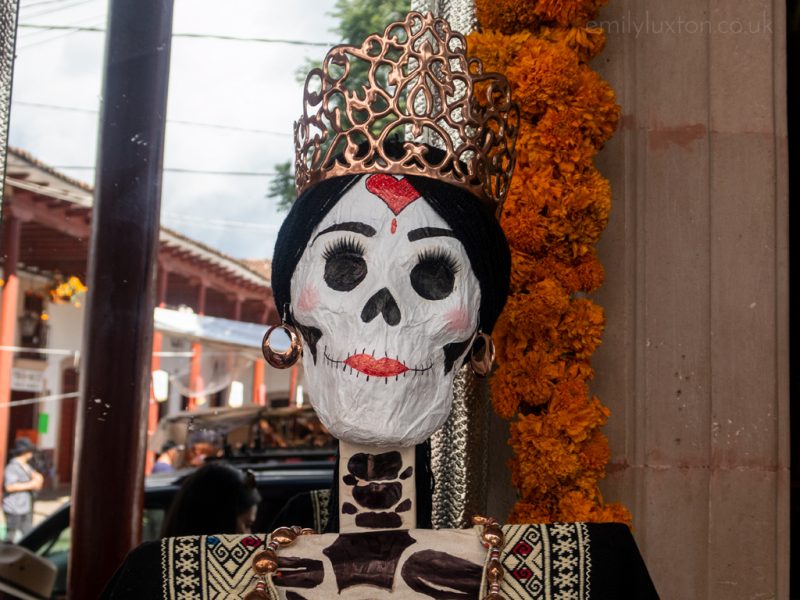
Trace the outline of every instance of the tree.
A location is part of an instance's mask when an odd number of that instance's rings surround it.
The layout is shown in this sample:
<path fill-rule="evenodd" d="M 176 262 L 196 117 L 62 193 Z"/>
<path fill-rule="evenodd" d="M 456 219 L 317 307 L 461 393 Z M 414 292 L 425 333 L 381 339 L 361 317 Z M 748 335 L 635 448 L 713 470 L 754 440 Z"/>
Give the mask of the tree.
<path fill-rule="evenodd" d="M 410 0 L 336 0 L 335 8 L 330 14 L 340 22 L 332 31 L 340 37 L 342 43 L 360 45 L 366 37 L 374 33 L 383 32 L 387 24 L 402 19 L 410 8 Z M 289 210 L 294 202 L 296 194 L 292 160 L 288 160 L 275 166 L 276 173 L 269 185 L 267 197 L 278 198 L 277 207 L 279 211 Z M 298 73 L 298 78 L 303 82 L 308 71 L 320 64 L 316 62 L 310 61 Z"/>
<path fill-rule="evenodd" d="M 410 8 L 408 0 L 337 0 L 332 16 L 339 19 L 339 25 L 333 32 L 339 34 L 344 43 L 353 44 L 360 44 L 368 36 L 374 33 L 382 32 L 390 22 L 401 20 Z"/>
<path fill-rule="evenodd" d="M 275 174 L 270 182 L 266 197 L 273 198 L 279 198 L 275 208 L 280 212 L 288 211 L 291 207 L 295 198 L 296 192 L 295 180 L 292 168 L 292 161 L 288 161 L 276 165 L 275 170 Z"/>

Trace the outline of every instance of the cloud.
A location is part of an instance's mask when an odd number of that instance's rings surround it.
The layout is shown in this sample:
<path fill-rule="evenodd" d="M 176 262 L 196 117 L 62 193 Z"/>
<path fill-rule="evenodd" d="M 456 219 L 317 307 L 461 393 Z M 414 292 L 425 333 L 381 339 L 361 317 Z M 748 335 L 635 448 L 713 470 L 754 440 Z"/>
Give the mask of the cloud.
<path fill-rule="evenodd" d="M 302 86 L 295 79 L 295 73 L 308 57 L 320 60 L 326 48 L 173 37 L 168 105 L 165 156 L 166 167 L 213 171 L 273 172 L 275 164 L 293 158 L 292 124 L 302 110 Z M 271 257 L 277 228 L 285 215 L 275 212 L 275 201 L 264 196 L 270 179 L 263 177 L 239 177 L 165 172 L 162 196 L 162 223 L 236 257 Z M 14 100 L 88 108 L 98 108 L 102 77 L 103 35 L 98 33 L 38 32 L 20 29 L 14 83 Z M 326 14 L 333 9 L 334 0 L 294 2 L 244 0 L 222 5 L 218 0 L 176 0 L 173 32 L 336 42 L 330 30 L 336 23 Z M 96 162 L 97 115 L 12 104 L 10 142 L 54 166 L 87 166 Z M 105 2 L 93 0 L 74 7 L 33 18 L 23 11 L 19 22 L 105 25 Z M 285 133 L 281 135 L 236 131 L 182 124 L 173 121 L 190 121 Z M 69 175 L 92 182 L 92 170 L 65 170 Z"/>

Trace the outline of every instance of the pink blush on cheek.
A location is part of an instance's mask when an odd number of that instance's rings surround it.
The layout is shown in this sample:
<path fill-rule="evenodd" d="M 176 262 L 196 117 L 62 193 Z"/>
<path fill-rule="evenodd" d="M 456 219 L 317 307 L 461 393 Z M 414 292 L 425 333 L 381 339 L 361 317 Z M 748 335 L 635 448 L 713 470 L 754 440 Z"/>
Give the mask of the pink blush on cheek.
<path fill-rule="evenodd" d="M 447 323 L 447 329 L 455 333 L 467 333 L 471 327 L 472 323 L 471 322 L 470 316 L 467 310 L 463 308 L 457 308 L 445 314 L 445 318 Z"/>
<path fill-rule="evenodd" d="M 314 311 L 320 302 L 319 291 L 314 285 L 309 285 L 303 288 L 298 299 L 297 306 L 298 311 L 305 313 Z"/>

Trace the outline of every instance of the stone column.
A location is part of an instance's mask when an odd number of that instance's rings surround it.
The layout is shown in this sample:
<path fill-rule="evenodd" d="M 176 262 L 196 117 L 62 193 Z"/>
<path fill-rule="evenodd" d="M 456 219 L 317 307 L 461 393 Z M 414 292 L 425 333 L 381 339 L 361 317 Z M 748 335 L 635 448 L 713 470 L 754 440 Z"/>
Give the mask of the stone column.
<path fill-rule="evenodd" d="M 154 434 L 158 427 L 159 413 L 159 406 L 154 394 L 152 374 L 160 369 L 161 361 L 160 353 L 163 345 L 163 333 L 154 329 L 153 334 L 152 354 L 150 366 L 150 386 L 148 406 L 148 420 L 147 424 L 148 440 Z M 156 295 L 155 302 L 156 306 L 162 308 L 166 307 L 166 299 L 169 277 L 169 270 L 162 264 L 158 264 L 157 269 Z M 148 451 L 146 456 L 145 473 L 150 473 L 158 456 L 156 451 Z"/>
<path fill-rule="evenodd" d="M 198 340 L 194 340 L 191 347 L 192 353 L 189 380 L 189 386 L 193 393 L 197 392 L 204 389 L 205 383 L 202 378 L 201 365 L 202 367 L 202 343 Z M 201 280 L 198 284 L 198 288 L 195 313 L 201 316 L 205 315 L 206 296 L 207 286 L 206 282 Z M 199 394 L 194 396 L 189 396 L 187 410 L 195 410 L 199 405 L 205 405 L 206 401 L 205 394 Z"/>
<path fill-rule="evenodd" d="M 15 346 L 19 291 L 19 279 L 17 273 L 17 264 L 19 259 L 21 228 L 21 220 L 6 208 L 0 217 L 2 229 L 1 245 L 3 261 L 3 285 L 0 294 L 0 345 L 7 348 Z M 0 466 L 5 466 L 7 459 L 7 450 L 12 441 L 9 437 L 10 417 L 11 381 L 14 357 L 14 351 L 0 349 Z"/>
<path fill-rule="evenodd" d="M 605 429 L 611 441 L 612 461 L 604 488 L 607 501 L 624 501 L 635 515 L 635 534 L 662 598 L 701 598 L 725 600 L 788 597 L 789 400 L 788 389 L 788 192 L 785 67 L 785 3 L 762 0 L 673 0 L 663 1 L 613 0 L 599 18 L 608 34 L 608 46 L 593 65 L 614 86 L 624 113 L 621 128 L 600 156 L 599 166 L 614 188 L 614 209 L 599 251 L 608 276 L 596 299 L 607 311 L 605 339 L 593 362 L 597 374 L 592 389 L 613 412 Z"/>

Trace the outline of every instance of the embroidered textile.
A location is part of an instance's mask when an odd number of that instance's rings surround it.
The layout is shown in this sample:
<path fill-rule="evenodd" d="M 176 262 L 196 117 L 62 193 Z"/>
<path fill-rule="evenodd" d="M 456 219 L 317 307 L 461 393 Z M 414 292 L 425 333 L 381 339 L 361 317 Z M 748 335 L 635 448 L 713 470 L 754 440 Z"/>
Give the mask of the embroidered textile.
<path fill-rule="evenodd" d="M 502 583 L 502 594 L 510 600 L 590 600 L 591 559 L 588 528 L 585 523 L 542 525 L 507 525 L 503 527 L 507 541 L 500 559 L 505 569 L 505 576 Z M 251 564 L 253 555 L 266 544 L 267 535 L 239 535 L 168 538 L 161 541 L 161 557 L 163 598 L 170 600 L 229 600 L 238 599 L 255 585 Z"/>
<path fill-rule="evenodd" d="M 331 492 L 328 488 L 323 490 L 313 490 L 309 492 L 312 505 L 314 524 L 314 530 L 319 533 L 325 532 L 329 519 L 329 505 Z"/>
<path fill-rule="evenodd" d="M 256 584 L 251 562 L 253 554 L 267 543 L 267 535 L 230 535 L 165 538 L 161 543 L 163 598 L 170 600 L 239 600 L 245 592 Z"/>
<path fill-rule="evenodd" d="M 503 596 L 511 600 L 590 600 L 591 557 L 587 524 L 583 523 L 559 523 L 547 525 L 507 525 L 503 527 L 506 541 L 501 560 L 506 572 L 501 588 Z"/>

